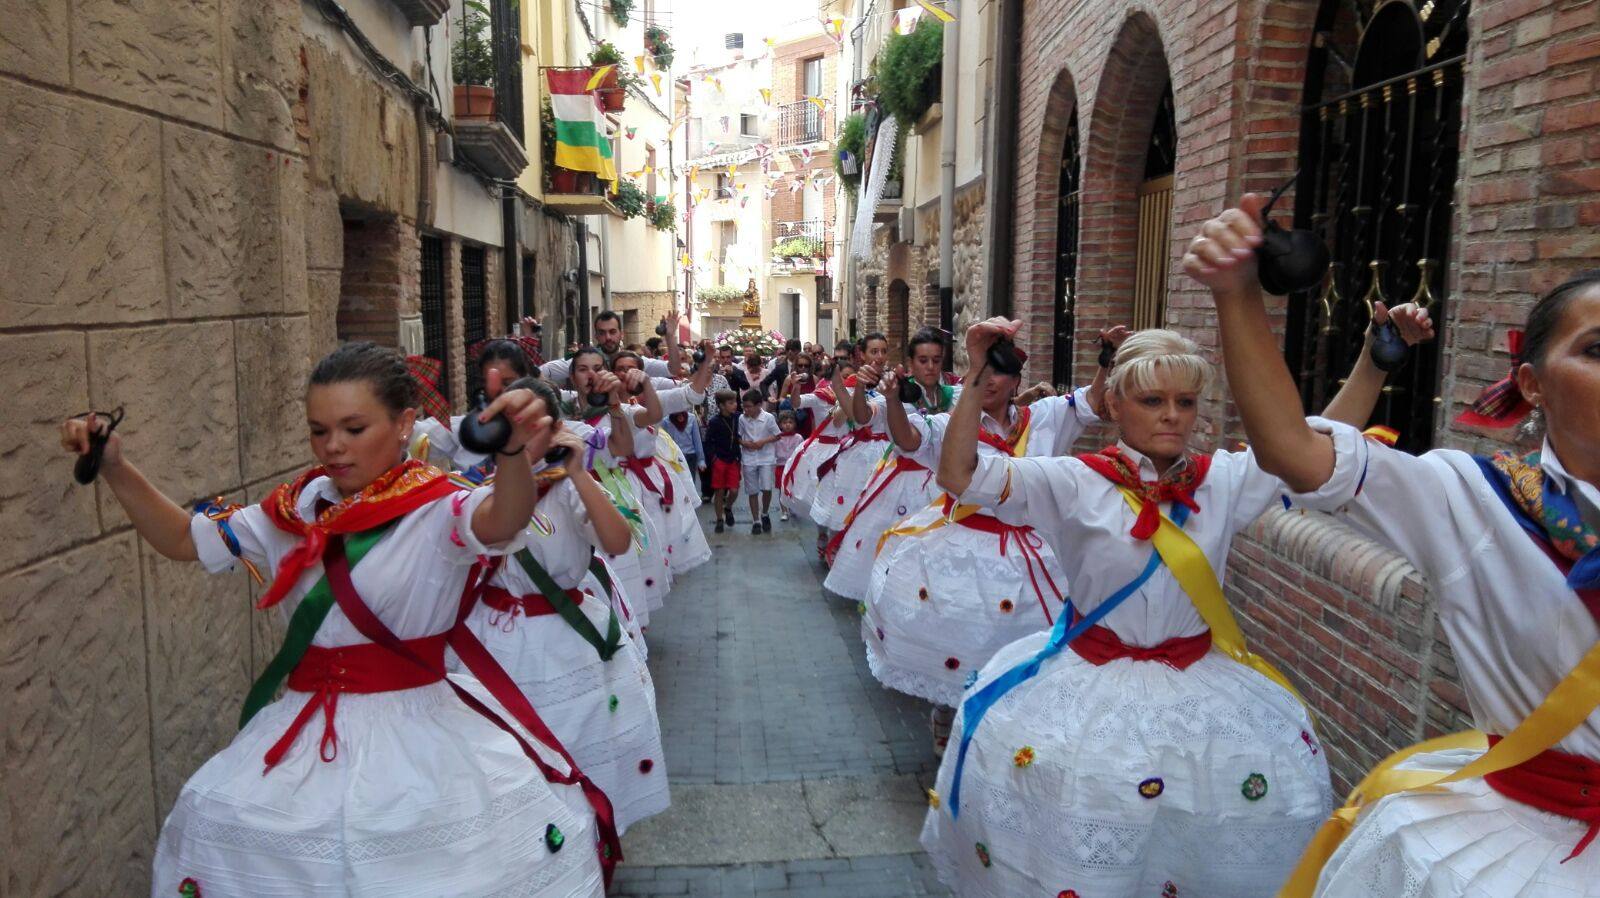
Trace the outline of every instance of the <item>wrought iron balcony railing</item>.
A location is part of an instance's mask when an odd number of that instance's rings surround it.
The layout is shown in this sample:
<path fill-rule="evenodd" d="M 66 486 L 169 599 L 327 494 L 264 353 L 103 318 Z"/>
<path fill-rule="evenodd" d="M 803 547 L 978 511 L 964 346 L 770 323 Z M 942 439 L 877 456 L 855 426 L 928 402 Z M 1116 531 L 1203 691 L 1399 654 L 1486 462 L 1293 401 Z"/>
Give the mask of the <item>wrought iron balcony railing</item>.
<path fill-rule="evenodd" d="M 791 146 L 822 141 L 827 139 L 827 113 L 816 104 L 806 99 L 796 102 L 787 104 L 780 108 L 778 127 L 778 145 L 783 146 Z"/>

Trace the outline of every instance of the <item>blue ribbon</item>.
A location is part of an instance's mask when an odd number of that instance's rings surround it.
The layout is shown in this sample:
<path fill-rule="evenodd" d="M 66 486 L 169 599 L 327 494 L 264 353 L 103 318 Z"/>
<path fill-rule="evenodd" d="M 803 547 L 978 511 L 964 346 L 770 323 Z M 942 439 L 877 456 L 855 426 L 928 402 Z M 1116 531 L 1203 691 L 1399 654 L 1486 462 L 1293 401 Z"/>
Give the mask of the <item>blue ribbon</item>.
<path fill-rule="evenodd" d="M 1519 525 L 1535 539 L 1548 544 L 1550 540 L 1542 522 L 1535 520 L 1511 494 L 1508 476 L 1486 458 L 1473 456 L 1477 463 L 1497 495 Z M 1566 577 L 1566 585 L 1575 591 L 1600 588 L 1600 548 L 1590 551 L 1575 562 Z M 1551 484 L 1549 474 L 1543 474 L 1544 487 L 1541 501 L 1561 516 L 1577 521 L 1582 519 L 1576 503 L 1570 496 L 1555 489 Z"/>
<path fill-rule="evenodd" d="M 1144 569 L 1130 582 L 1115 592 L 1090 613 L 1074 624 L 1075 609 L 1069 597 L 1058 616 L 1048 641 L 1032 658 L 1011 668 L 962 701 L 963 723 L 949 802 L 953 819 L 959 817 L 961 784 L 967 752 L 973 735 L 989 709 L 1010 691 L 1038 674 L 1043 662 L 1055 656 L 1081 634 L 1092 627 L 1141 588 L 1163 563 L 1159 552 L 1153 549 Z M 1189 508 L 1181 503 L 1173 503 L 1170 519 L 1181 528 L 1188 517 Z"/>

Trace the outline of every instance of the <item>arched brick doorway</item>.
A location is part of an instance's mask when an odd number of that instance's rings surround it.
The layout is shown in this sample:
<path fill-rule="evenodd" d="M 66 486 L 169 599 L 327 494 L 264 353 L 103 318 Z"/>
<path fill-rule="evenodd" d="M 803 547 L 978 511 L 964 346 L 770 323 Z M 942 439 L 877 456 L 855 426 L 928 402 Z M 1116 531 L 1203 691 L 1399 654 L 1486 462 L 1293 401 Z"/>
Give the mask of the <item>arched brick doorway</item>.
<path fill-rule="evenodd" d="M 891 359 L 902 354 L 908 338 L 910 289 L 905 281 L 897 278 L 890 283 L 887 294 L 887 335 Z"/>
<path fill-rule="evenodd" d="M 1167 190 L 1177 154 L 1175 115 L 1171 106 L 1169 66 L 1157 25 L 1145 12 L 1134 11 L 1124 21 L 1106 59 L 1087 122 L 1080 210 L 1079 253 L 1077 264 L 1076 328 L 1084 333 L 1117 323 L 1133 322 L 1140 260 L 1151 263 L 1149 270 L 1159 270 L 1159 297 L 1164 297 L 1166 280 L 1171 271 L 1170 222 L 1159 208 L 1145 211 L 1146 248 L 1141 256 L 1141 187 L 1148 196 L 1154 136 L 1162 140 L 1162 128 L 1173 142 L 1164 149 L 1171 158 Z M 1158 227 L 1151 217 L 1157 212 L 1164 223 Z"/>
<path fill-rule="evenodd" d="M 1050 332 L 1032 334 L 1030 349 L 1038 354 L 1040 370 L 1050 370 L 1052 383 L 1063 384 L 1075 383 L 1073 343 L 1076 330 L 1077 267 L 1080 189 L 1082 169 L 1077 94 L 1072 74 L 1064 68 L 1057 74 L 1047 99 L 1037 153 L 1031 161 L 1037 201 L 1031 239 L 1020 248 L 1031 259 L 1036 271 L 1048 271 L 1045 282 L 1051 286 Z"/>

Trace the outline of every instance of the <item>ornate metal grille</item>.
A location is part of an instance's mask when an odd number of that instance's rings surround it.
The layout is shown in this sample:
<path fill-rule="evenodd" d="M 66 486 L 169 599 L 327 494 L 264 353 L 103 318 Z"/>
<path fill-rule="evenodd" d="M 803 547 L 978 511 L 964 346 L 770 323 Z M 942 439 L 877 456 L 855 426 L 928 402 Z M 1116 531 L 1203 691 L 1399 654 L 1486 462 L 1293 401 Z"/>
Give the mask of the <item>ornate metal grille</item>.
<path fill-rule="evenodd" d="M 494 78 L 495 95 L 494 114 L 512 133 L 520 144 L 526 145 L 523 115 L 522 46 L 518 5 L 514 0 L 491 0 L 491 49 L 495 73 Z"/>
<path fill-rule="evenodd" d="M 1081 179 L 1077 114 L 1075 109 L 1068 121 L 1060 165 L 1058 211 L 1056 237 L 1055 332 L 1052 379 L 1061 388 L 1072 384 L 1073 347 L 1075 324 L 1076 275 L 1078 252 L 1079 206 Z"/>
<path fill-rule="evenodd" d="M 440 362 L 447 373 L 449 368 L 446 310 L 445 303 L 444 244 L 440 237 L 422 235 L 421 240 L 421 313 L 423 333 L 423 354 Z M 445 375 L 437 386 L 448 400 L 450 396 L 449 377 Z"/>
<path fill-rule="evenodd" d="M 1469 0 L 1323 0 L 1308 60 L 1295 217 L 1296 226 L 1318 230 L 1331 248 L 1330 271 L 1318 289 L 1290 296 L 1286 356 L 1298 379 L 1306 411 L 1319 411 L 1333 395 L 1361 352 L 1374 304 L 1416 301 L 1442 321 L 1460 119 L 1463 56 L 1466 45 Z M 1418 452 L 1431 446 L 1438 387 L 1438 343 L 1415 348 L 1402 368 L 1390 376 L 1375 419 L 1401 432 L 1401 448 Z"/>
<path fill-rule="evenodd" d="M 468 361 L 467 379 L 469 396 L 482 387 L 481 374 L 476 365 L 469 364 L 473 356 L 467 348 L 487 337 L 487 306 L 485 268 L 485 250 L 481 247 L 463 245 L 461 251 L 464 340 L 464 356 Z"/>

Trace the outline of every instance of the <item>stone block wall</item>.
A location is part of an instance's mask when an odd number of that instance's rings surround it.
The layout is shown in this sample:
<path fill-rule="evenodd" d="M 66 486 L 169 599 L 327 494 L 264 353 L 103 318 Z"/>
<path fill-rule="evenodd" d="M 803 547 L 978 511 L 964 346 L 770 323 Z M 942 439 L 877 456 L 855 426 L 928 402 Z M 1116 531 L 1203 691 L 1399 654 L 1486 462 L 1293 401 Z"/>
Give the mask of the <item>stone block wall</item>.
<path fill-rule="evenodd" d="M 1050 371 L 1060 158 L 1068 122 L 1077 117 L 1082 164 L 1077 327 L 1081 332 L 1126 319 L 1131 301 L 1136 179 L 1156 95 L 1170 72 L 1175 94 L 1178 146 L 1170 238 L 1167 321 L 1213 353 L 1218 342 L 1208 295 L 1180 272 L 1181 252 L 1200 224 L 1244 191 L 1271 189 L 1298 165 L 1300 93 L 1318 4 L 1314 0 L 1115 3 L 1108 0 L 1025 0 L 1017 138 L 1017 185 L 1010 205 L 1016 242 L 1014 310 L 1028 325 L 1031 371 Z M 1443 371 L 1434 445 L 1484 449 L 1496 444 L 1447 425 L 1461 407 L 1506 370 L 1505 331 L 1518 326 L 1536 297 L 1572 271 L 1600 264 L 1600 244 L 1591 235 L 1600 213 L 1600 106 L 1593 97 L 1600 46 L 1600 0 L 1475 3 L 1466 22 L 1469 35 L 1450 291 L 1442 313 Z M 1257 649 L 1277 660 L 1311 699 L 1341 789 L 1388 750 L 1466 723 L 1468 717 L 1449 654 L 1431 614 L 1426 584 L 1403 561 L 1320 515 L 1267 515 L 1235 543 L 1227 588 Z M 1228 444 L 1241 433 L 1223 383 L 1204 405 L 1206 447 Z M 1092 377 L 1093 351 L 1073 359 L 1078 381 Z M 1282 304 L 1270 309 L 1281 328 Z"/>
<path fill-rule="evenodd" d="M 632 327 L 624 329 L 623 344 L 642 344 L 655 335 L 655 329 L 660 320 L 673 309 L 676 295 L 673 291 L 641 291 L 628 293 L 614 292 L 611 297 L 611 309 L 627 319 L 627 312 L 638 313 L 632 319 Z"/>
<path fill-rule="evenodd" d="M 85 410 L 125 407 L 124 450 L 159 487 L 178 500 L 260 498 L 259 484 L 278 481 L 306 461 L 302 396 L 316 316 L 331 334 L 326 278 L 308 278 L 307 159 L 292 112 L 300 97 L 299 3 L 232 0 L 178 4 L 51 0 L 0 0 L 0 122 L 0 207 L 8 212 L 0 231 L 0 351 L 7 360 L 0 381 L 0 524 L 9 535 L 0 549 L 0 694 L 6 762 L 0 766 L 0 827 L 7 833 L 0 892 L 7 895 L 131 895 L 146 892 L 158 827 L 186 777 L 233 734 L 238 704 L 268 637 L 251 626 L 251 589 L 244 575 L 215 577 L 160 558 L 138 539 L 104 485 L 78 486 L 56 441 L 59 420 Z"/>

